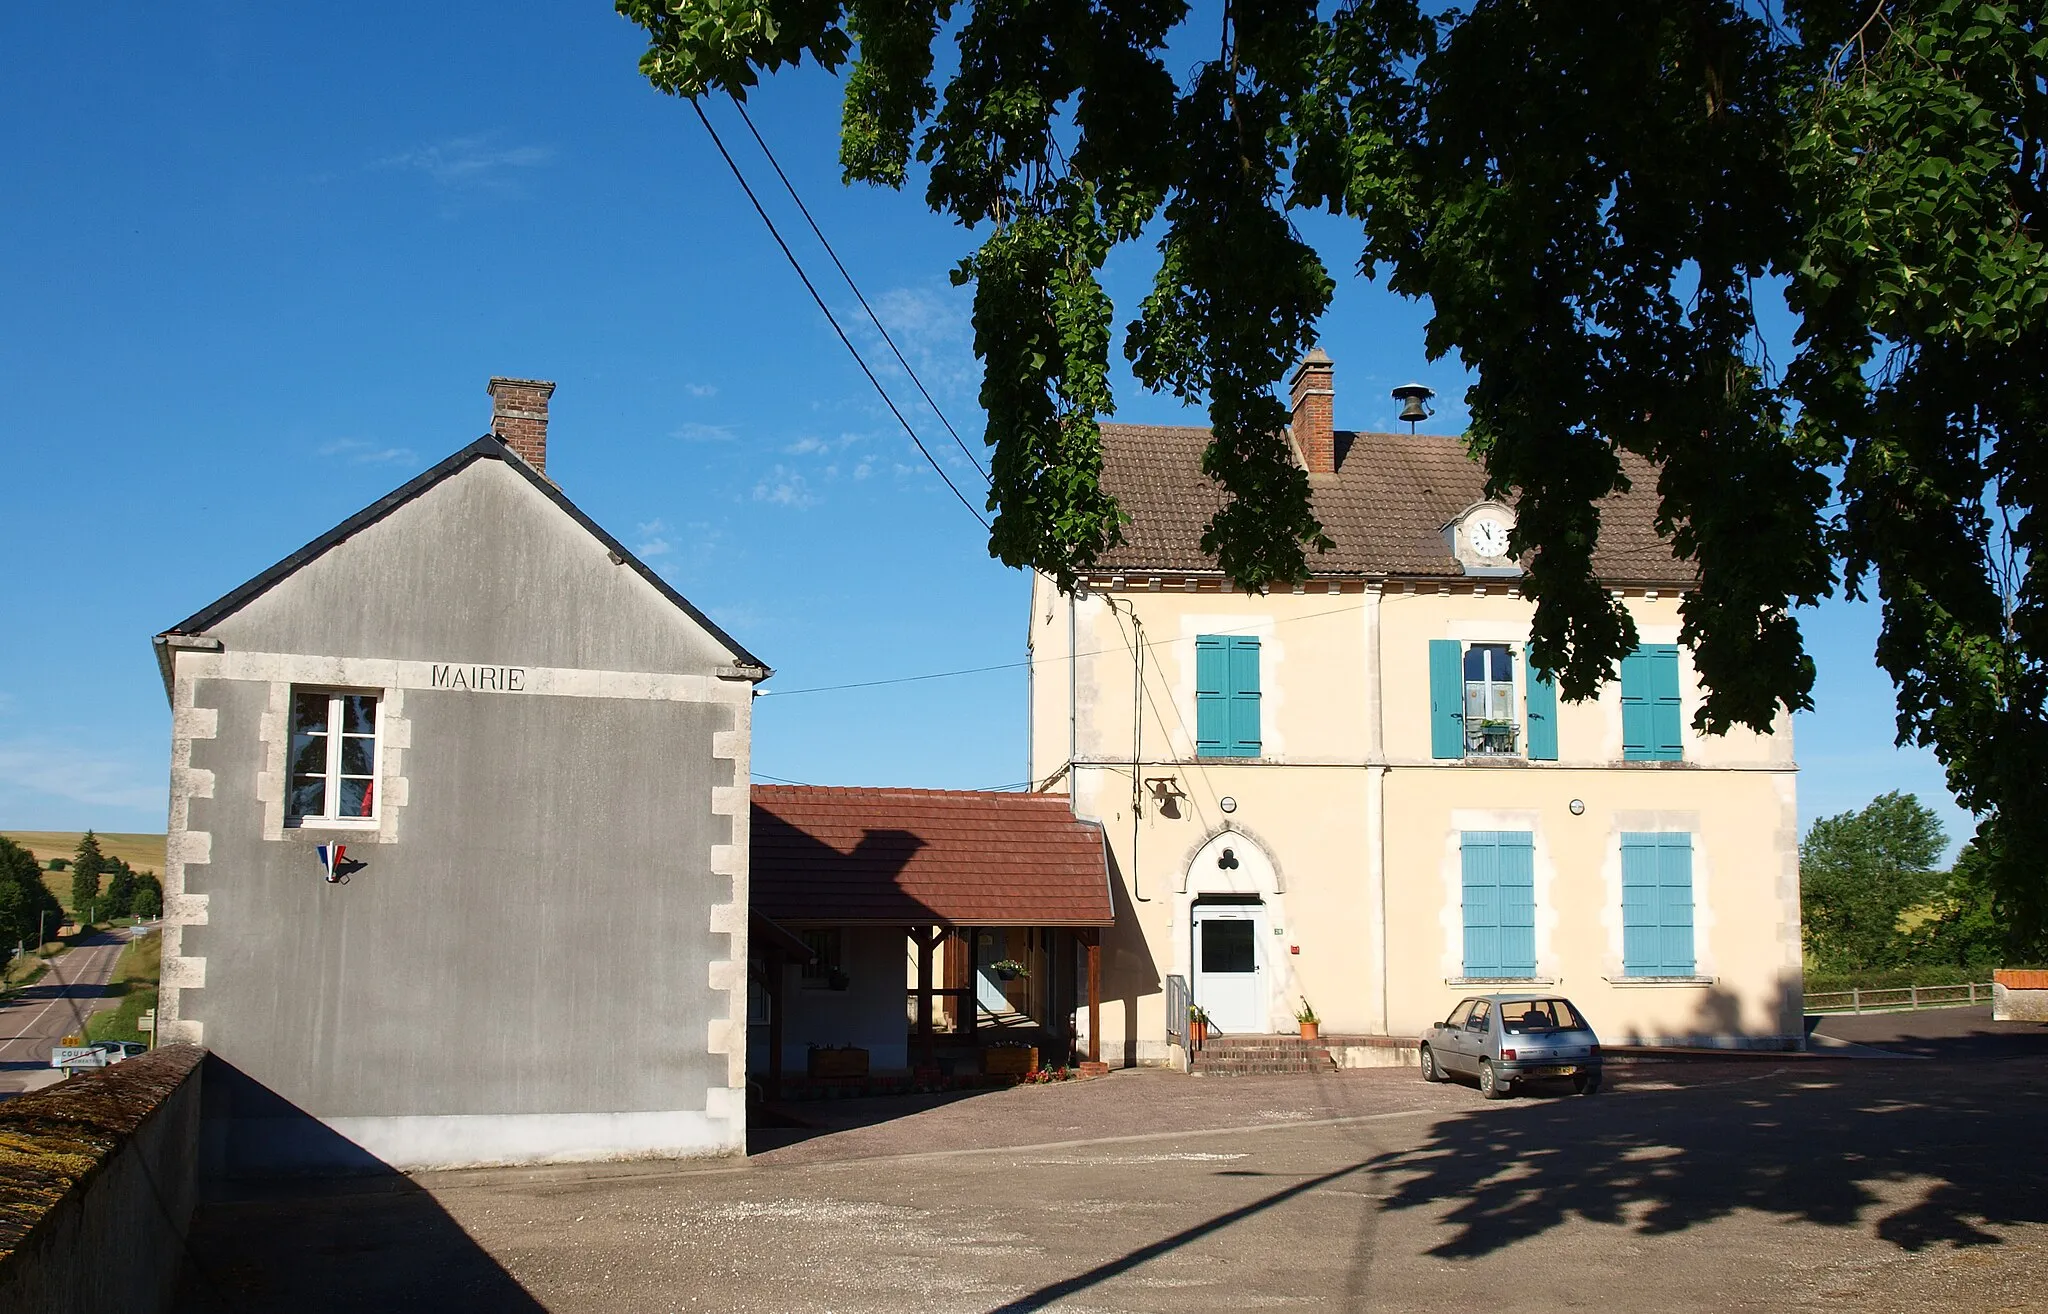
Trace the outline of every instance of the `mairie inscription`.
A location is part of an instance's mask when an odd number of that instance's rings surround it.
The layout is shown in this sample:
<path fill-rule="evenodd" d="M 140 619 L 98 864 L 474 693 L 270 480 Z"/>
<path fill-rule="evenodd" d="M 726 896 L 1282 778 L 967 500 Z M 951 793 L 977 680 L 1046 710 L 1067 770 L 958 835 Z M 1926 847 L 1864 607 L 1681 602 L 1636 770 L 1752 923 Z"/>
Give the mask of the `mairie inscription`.
<path fill-rule="evenodd" d="M 525 692 L 526 668 L 506 666 L 431 664 L 430 687 L 437 689 L 506 692 Z"/>

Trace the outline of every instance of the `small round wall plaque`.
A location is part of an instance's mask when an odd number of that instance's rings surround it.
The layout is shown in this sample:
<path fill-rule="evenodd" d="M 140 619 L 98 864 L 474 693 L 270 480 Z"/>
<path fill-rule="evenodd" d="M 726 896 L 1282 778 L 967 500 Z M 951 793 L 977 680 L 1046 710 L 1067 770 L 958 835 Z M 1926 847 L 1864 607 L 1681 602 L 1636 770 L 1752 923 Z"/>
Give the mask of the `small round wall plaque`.
<path fill-rule="evenodd" d="M 1585 804 L 1582 800 L 1574 798 L 1569 804 L 1569 811 L 1575 816 L 1583 815 L 1585 808 Z"/>
<path fill-rule="evenodd" d="M 1219 808 L 1226 814 L 1234 813 L 1237 808 L 1237 802 L 1233 796 L 1224 796 L 1219 801 Z"/>

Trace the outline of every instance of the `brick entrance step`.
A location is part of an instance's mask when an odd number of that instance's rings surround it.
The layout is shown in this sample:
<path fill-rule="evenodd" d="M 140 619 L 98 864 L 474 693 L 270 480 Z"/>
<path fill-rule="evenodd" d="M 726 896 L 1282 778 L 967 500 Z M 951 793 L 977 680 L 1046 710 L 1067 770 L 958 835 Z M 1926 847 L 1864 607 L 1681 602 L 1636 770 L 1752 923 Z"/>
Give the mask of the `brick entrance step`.
<path fill-rule="evenodd" d="M 1194 1075 L 1251 1075 L 1331 1073 L 1338 1069 L 1326 1041 L 1307 1041 L 1296 1035 L 1212 1035 L 1193 1057 L 1189 1072 Z"/>

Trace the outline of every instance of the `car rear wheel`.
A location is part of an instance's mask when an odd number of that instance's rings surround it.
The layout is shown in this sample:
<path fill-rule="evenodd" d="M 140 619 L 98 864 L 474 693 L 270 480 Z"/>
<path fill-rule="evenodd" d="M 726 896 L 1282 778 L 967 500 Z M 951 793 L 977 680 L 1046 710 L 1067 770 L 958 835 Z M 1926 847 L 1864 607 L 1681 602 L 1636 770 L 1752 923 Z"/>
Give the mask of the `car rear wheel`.
<path fill-rule="evenodd" d="M 1586 1096 L 1597 1094 L 1601 1088 L 1601 1079 L 1599 1074 L 1591 1074 L 1584 1073 L 1573 1076 L 1572 1081 L 1574 1091 L 1577 1095 Z"/>
<path fill-rule="evenodd" d="M 1431 1047 L 1424 1044 L 1420 1049 L 1419 1060 L 1422 1078 L 1427 1082 L 1436 1083 L 1445 1081 L 1445 1075 L 1439 1065 Z"/>
<path fill-rule="evenodd" d="M 1491 1061 L 1482 1061 L 1479 1070 L 1479 1089 L 1485 1098 L 1491 1100 L 1506 1099 L 1511 1093 L 1509 1082 L 1499 1077 Z"/>

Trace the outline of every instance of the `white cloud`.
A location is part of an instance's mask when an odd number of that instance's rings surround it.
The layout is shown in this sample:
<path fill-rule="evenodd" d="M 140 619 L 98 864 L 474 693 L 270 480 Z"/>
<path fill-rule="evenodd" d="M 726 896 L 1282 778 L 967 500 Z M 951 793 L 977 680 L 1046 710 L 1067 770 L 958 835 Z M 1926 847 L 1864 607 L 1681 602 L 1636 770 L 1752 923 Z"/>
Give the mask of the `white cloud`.
<path fill-rule="evenodd" d="M 786 454 L 799 455 L 829 452 L 833 446 L 820 438 L 813 436 L 806 436 L 783 449 Z"/>
<path fill-rule="evenodd" d="M 658 557 L 669 554 L 673 551 L 673 545 L 665 538 L 655 537 L 639 544 L 634 550 L 636 555 L 644 559 Z"/>
<path fill-rule="evenodd" d="M 420 462 L 414 449 L 400 446 L 384 446 L 360 439 L 340 439 L 323 444 L 318 450 L 321 456 L 342 459 L 352 464 L 399 464 L 413 466 Z"/>
<path fill-rule="evenodd" d="M 869 477 L 872 472 L 872 464 L 870 460 L 863 459 L 854 469 L 853 474 L 854 480 L 864 480 Z"/>
<path fill-rule="evenodd" d="M 33 739 L 0 742 L 0 783 L 19 789 L 95 806 L 161 810 L 166 805 L 167 785 L 160 771 L 152 776 L 130 759 L 96 754 L 65 743 Z"/>
<path fill-rule="evenodd" d="M 536 168 L 552 162 L 555 152 L 551 147 L 532 145 L 507 147 L 493 144 L 494 133 L 447 137 L 376 161 L 374 168 L 421 172 L 444 187 L 476 188 L 502 191 L 516 189 L 516 172 Z"/>
<path fill-rule="evenodd" d="M 730 441 L 736 437 L 736 431 L 732 425 L 717 425 L 694 422 L 687 422 L 671 432 L 671 436 L 686 441 L 696 442 L 707 441 Z"/>
<path fill-rule="evenodd" d="M 699 383 L 685 383 L 684 388 L 691 396 L 699 398 L 707 398 L 717 395 L 719 390 L 716 385 Z"/>
<path fill-rule="evenodd" d="M 753 492 L 754 500 L 800 509 L 815 504 L 817 499 L 809 490 L 802 474 L 779 464 L 757 484 Z"/>

